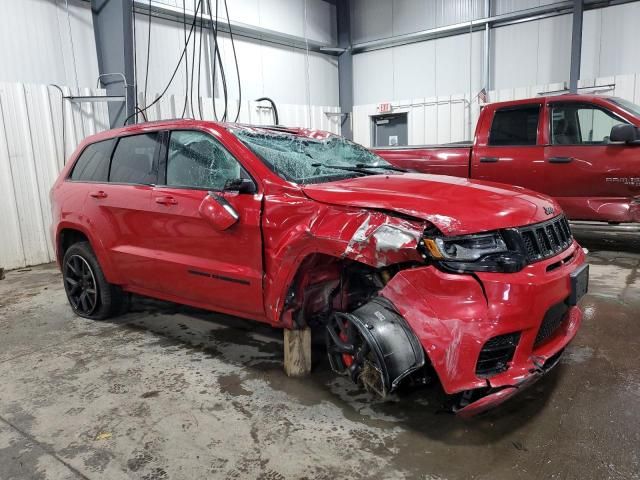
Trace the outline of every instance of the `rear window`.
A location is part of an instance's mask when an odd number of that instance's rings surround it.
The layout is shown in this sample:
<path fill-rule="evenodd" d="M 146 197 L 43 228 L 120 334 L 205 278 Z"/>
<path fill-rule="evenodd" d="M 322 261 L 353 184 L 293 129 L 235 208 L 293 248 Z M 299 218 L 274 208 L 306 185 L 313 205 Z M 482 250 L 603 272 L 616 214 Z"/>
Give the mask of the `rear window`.
<path fill-rule="evenodd" d="M 158 132 L 122 137 L 119 140 L 112 158 L 109 178 L 109 182 L 120 183 L 143 184 L 155 184 L 157 181 L 157 168 L 155 160 L 157 151 L 160 147 L 160 136 Z"/>
<path fill-rule="evenodd" d="M 498 146 L 506 146 L 515 145 L 519 146 L 530 145 L 536 145 L 537 141 L 537 135 L 540 107 L 536 105 L 522 107 L 502 109 L 495 112 L 489 138 L 489 145 Z"/>
<path fill-rule="evenodd" d="M 92 144 L 86 147 L 81 154 L 74 167 L 70 179 L 76 181 L 99 182 L 107 182 L 108 178 L 110 157 L 113 148 L 114 140 L 110 139 Z"/>

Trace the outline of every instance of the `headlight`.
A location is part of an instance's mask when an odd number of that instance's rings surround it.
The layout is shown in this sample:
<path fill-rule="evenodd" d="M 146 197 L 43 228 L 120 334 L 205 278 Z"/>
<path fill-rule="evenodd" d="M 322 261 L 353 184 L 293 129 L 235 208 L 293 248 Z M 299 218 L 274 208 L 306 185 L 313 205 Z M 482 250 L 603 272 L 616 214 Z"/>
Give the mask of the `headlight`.
<path fill-rule="evenodd" d="M 499 231 L 490 233 L 453 237 L 436 236 L 424 238 L 424 245 L 431 257 L 448 270 L 459 272 L 472 271 L 505 272 L 513 272 L 521 270 L 526 264 L 526 260 L 520 252 L 510 249 Z"/>

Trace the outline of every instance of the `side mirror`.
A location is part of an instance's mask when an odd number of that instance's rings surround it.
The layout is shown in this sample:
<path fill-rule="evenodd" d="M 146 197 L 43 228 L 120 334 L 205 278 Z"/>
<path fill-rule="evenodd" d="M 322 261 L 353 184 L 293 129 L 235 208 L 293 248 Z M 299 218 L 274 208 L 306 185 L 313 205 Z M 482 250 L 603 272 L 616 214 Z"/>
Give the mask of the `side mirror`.
<path fill-rule="evenodd" d="M 200 205 L 199 210 L 200 216 L 208 221 L 215 230 L 220 231 L 226 230 L 239 221 L 239 215 L 227 200 L 223 197 L 213 192 L 209 192 Z"/>
<path fill-rule="evenodd" d="M 640 144 L 640 129 L 634 125 L 624 124 L 620 124 L 612 127 L 609 138 L 610 142 L 623 142 L 629 144 Z"/>
<path fill-rule="evenodd" d="M 249 178 L 240 178 L 236 179 L 228 180 L 227 181 L 224 186 L 223 191 L 232 191 L 240 193 L 248 193 L 252 194 L 256 192 L 256 187 L 253 181 Z"/>

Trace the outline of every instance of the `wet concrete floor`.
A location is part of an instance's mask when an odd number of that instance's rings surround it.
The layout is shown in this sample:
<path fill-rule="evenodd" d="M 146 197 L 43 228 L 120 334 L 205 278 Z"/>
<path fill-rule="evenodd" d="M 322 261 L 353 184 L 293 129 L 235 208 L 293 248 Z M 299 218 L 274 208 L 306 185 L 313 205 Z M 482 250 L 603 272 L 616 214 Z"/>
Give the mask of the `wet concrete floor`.
<path fill-rule="evenodd" d="M 0 283 L 0 479 L 117 479 L 124 478 L 159 479 L 240 478 L 280 479 L 403 478 L 436 479 L 619 479 L 640 478 L 640 256 L 639 245 L 604 242 L 599 237 L 582 240 L 590 248 L 591 292 L 582 302 L 586 314 L 583 327 L 554 372 L 500 408 L 466 422 L 442 411 L 443 395 L 436 386 L 400 394 L 386 401 L 373 400 L 344 378 L 337 378 L 330 372 L 320 347 L 314 350 L 315 372 L 307 379 L 289 379 L 282 372 L 282 332 L 251 322 L 146 299 L 136 299 L 131 313 L 114 321 L 92 322 L 74 316 L 67 304 L 59 274 L 53 264 L 9 273 Z"/>

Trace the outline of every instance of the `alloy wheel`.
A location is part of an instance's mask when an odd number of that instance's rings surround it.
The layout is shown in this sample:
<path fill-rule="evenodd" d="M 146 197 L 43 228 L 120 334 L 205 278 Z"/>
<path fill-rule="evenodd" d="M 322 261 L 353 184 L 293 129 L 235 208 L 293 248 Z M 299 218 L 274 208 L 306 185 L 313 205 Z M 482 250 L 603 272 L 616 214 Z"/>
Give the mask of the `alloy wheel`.
<path fill-rule="evenodd" d="M 92 268 L 84 258 L 78 255 L 72 255 L 67 260 L 64 266 L 63 276 L 65 288 L 69 300 L 73 308 L 79 313 L 85 315 L 90 315 L 95 311 L 98 304 L 98 288 Z"/>

